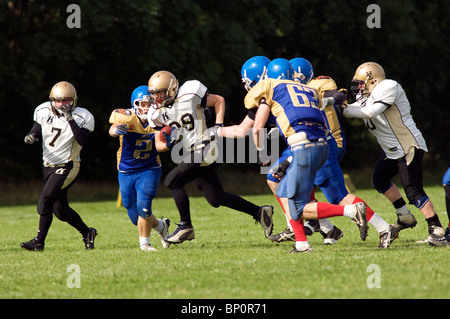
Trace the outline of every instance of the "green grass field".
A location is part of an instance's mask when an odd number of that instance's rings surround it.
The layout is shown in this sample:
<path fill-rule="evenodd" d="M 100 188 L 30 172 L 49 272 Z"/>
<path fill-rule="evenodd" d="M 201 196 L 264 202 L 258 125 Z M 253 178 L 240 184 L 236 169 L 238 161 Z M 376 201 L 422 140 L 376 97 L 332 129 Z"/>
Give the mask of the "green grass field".
<path fill-rule="evenodd" d="M 213 209 L 203 197 L 193 197 L 190 202 L 197 239 L 163 250 L 157 232 L 152 232 L 151 241 L 159 252 L 144 252 L 139 250 L 137 230 L 130 222 L 123 207 L 116 207 L 116 201 L 88 202 L 75 202 L 71 205 L 83 218 L 88 225 L 97 228 L 96 250 L 86 251 L 77 231 L 55 218 L 43 252 L 31 252 L 20 249 L 20 242 L 29 240 L 36 235 L 38 216 L 34 205 L 0 207 L 0 299 L 43 299 L 89 299 L 93 298 L 124 299 L 290 299 L 316 298 L 401 299 L 406 298 L 437 299 L 450 297 L 449 283 L 450 273 L 448 266 L 450 251 L 448 247 L 435 248 L 415 242 L 427 237 L 427 225 L 421 213 L 414 207 L 410 206 L 419 223 L 414 229 L 404 230 L 388 250 L 378 250 L 378 233 L 371 226 L 367 241 L 361 242 L 357 226 L 342 216 L 330 220 L 344 231 L 344 236 L 335 246 L 324 246 L 321 234 L 315 234 L 308 238 L 315 251 L 310 254 L 286 254 L 292 247 L 293 242 L 274 244 L 264 238 L 263 230 L 247 215 L 224 208 Z M 381 216 L 391 224 L 397 217 L 388 201 L 373 190 L 358 190 L 356 194 L 363 199 Z M 162 197 L 155 200 L 153 210 L 157 217 L 163 216 L 172 219 L 171 232 L 179 219 L 172 197 Z M 243 196 L 257 204 L 272 204 L 275 208 L 275 233 L 285 229 L 285 219 L 274 197 L 268 194 Z M 444 226 L 448 223 L 442 187 L 426 187 Z M 318 200 L 325 200 L 319 191 Z M 79 288 L 69 288 L 78 282 Z M 71 271 L 74 264 L 78 272 Z"/>

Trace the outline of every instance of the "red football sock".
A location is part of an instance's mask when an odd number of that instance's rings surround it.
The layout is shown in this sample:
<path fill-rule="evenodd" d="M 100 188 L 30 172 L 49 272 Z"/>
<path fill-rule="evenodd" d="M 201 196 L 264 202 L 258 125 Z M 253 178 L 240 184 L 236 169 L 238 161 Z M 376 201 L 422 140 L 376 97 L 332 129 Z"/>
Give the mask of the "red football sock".
<path fill-rule="evenodd" d="M 316 198 L 315 197 L 315 190 L 313 187 L 311 194 L 310 201 L 313 202 L 318 202 Z"/>
<path fill-rule="evenodd" d="M 307 241 L 307 240 L 304 228 L 304 224 L 303 219 L 299 219 L 298 221 L 291 219 L 289 221 L 295 235 L 296 241 Z"/>
<path fill-rule="evenodd" d="M 327 203 L 322 202 L 318 202 L 317 205 L 317 211 L 318 219 L 320 219 L 338 216 L 344 216 L 344 208 L 345 206 L 334 205 Z"/>
<path fill-rule="evenodd" d="M 368 222 L 372 217 L 374 215 L 374 211 L 361 199 L 360 198 L 355 196 L 355 198 L 353 202 L 353 204 L 360 202 L 361 202 L 365 203 L 367 208 L 366 209 L 366 217 Z"/>
<path fill-rule="evenodd" d="M 275 195 L 275 196 L 281 207 L 285 215 L 286 215 L 286 212 L 283 206 L 279 197 Z"/>

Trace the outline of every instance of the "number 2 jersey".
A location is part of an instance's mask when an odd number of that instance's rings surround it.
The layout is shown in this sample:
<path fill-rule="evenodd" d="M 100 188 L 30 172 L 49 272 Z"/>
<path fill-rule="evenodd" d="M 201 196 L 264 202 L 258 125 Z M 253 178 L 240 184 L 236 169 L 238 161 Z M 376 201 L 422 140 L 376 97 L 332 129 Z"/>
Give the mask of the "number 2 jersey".
<path fill-rule="evenodd" d="M 258 82 L 247 94 L 244 101 L 245 106 L 248 110 L 259 106 L 260 100 L 265 99 L 267 104 L 270 108 L 272 113 L 276 118 L 276 124 L 286 139 L 292 135 L 299 132 L 305 131 L 309 140 L 317 140 L 326 136 L 326 126 L 323 113 L 320 109 L 321 105 L 321 101 L 316 90 L 300 83 L 288 80 L 266 79 Z"/>
<path fill-rule="evenodd" d="M 80 154 L 82 147 L 76 140 L 69 123 L 64 116 L 58 116 L 53 113 L 50 102 L 44 102 L 35 109 L 34 116 L 34 121 L 41 125 L 42 135 L 43 159 L 44 165 L 55 165 L 68 163 L 70 161 L 80 161 Z M 78 126 L 91 132 L 95 129 L 95 121 L 93 116 L 86 108 L 76 107 L 72 113 L 74 119 Z"/>
<path fill-rule="evenodd" d="M 126 124 L 128 128 L 128 133 L 119 136 L 120 145 L 117 154 L 117 169 L 122 172 L 136 172 L 161 167 L 159 153 L 156 149 L 155 144 L 155 133 L 159 133 L 157 131 L 148 125 L 143 123 L 142 122 L 132 109 L 116 109 L 111 114 L 109 121 L 112 124 Z"/>

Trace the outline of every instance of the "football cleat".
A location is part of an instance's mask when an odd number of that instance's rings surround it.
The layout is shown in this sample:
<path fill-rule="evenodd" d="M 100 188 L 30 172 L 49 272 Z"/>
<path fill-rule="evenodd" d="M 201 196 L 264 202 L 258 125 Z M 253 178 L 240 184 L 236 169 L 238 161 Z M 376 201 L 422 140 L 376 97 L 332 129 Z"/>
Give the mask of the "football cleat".
<path fill-rule="evenodd" d="M 89 231 L 86 237 L 83 237 L 82 239 L 85 245 L 86 250 L 89 250 L 94 249 L 94 242 L 95 238 L 98 234 L 97 230 L 94 228 L 89 228 Z"/>
<path fill-rule="evenodd" d="M 178 225 L 177 229 L 170 234 L 166 236 L 165 237 L 165 241 L 175 244 L 181 243 L 187 240 L 191 241 L 195 238 L 195 234 L 193 226 L 189 224 L 175 224 Z"/>
<path fill-rule="evenodd" d="M 413 214 L 405 215 L 398 215 L 397 213 L 398 217 L 398 218 L 395 224 L 392 225 L 399 231 L 403 229 L 410 228 L 412 228 L 416 226 L 417 222 Z"/>
<path fill-rule="evenodd" d="M 429 236 L 423 240 L 416 241 L 416 243 L 421 244 L 431 243 L 430 242 L 430 240 L 433 238 L 438 239 L 436 238 L 441 238 L 445 236 L 445 230 L 442 228 L 444 227 L 433 225 L 428 225 L 428 228 Z"/>
<path fill-rule="evenodd" d="M 320 231 L 321 234 L 324 238 L 324 244 L 327 245 L 331 245 L 336 244 L 338 240 L 342 237 L 343 237 L 343 233 L 340 229 L 335 226 L 334 227 L 331 231 L 327 232 L 329 233 L 325 233 L 322 231 Z"/>
<path fill-rule="evenodd" d="M 294 249 L 286 253 L 292 254 L 299 253 L 311 253 L 313 252 L 313 248 L 310 246 L 309 246 L 306 248 L 301 250 L 297 249 L 294 245 Z"/>
<path fill-rule="evenodd" d="M 314 220 L 308 220 L 304 221 L 304 227 L 306 236 L 310 236 L 316 232 L 319 232 L 320 230 L 320 225 L 318 220 L 316 219 L 312 219 Z"/>
<path fill-rule="evenodd" d="M 438 247 L 442 246 L 446 246 L 450 245 L 450 228 L 447 227 L 445 231 L 445 232 L 444 236 L 440 237 L 437 237 L 433 235 L 430 235 L 427 239 L 430 246 L 438 246 Z"/>
<path fill-rule="evenodd" d="M 273 242 L 278 242 L 278 243 L 286 241 L 295 241 L 295 234 L 288 228 L 290 227 L 286 227 L 286 229 L 282 232 L 278 234 L 273 235 L 269 235 L 267 238 Z"/>
<path fill-rule="evenodd" d="M 33 238 L 33 239 L 27 242 L 24 242 L 20 244 L 21 248 L 31 251 L 40 251 L 44 250 L 44 246 L 45 246 L 44 242 L 37 240 L 37 238 Z"/>
<path fill-rule="evenodd" d="M 257 215 L 255 219 L 256 219 L 256 223 L 259 222 L 263 228 L 266 238 L 268 238 L 268 236 L 272 234 L 273 230 L 273 206 L 267 205 L 263 206 L 261 206 Z"/>
<path fill-rule="evenodd" d="M 143 251 L 157 251 L 157 249 L 153 247 L 150 243 L 145 243 L 147 244 L 140 245 L 140 249 Z"/>
<path fill-rule="evenodd" d="M 360 238 L 364 241 L 365 241 L 368 231 L 368 227 L 366 215 L 366 211 L 367 205 L 363 202 L 359 202 L 355 204 L 357 210 L 355 216 L 350 220 L 353 222 L 357 224 L 360 232 Z"/>
<path fill-rule="evenodd" d="M 159 235 L 163 248 L 167 249 L 168 248 L 169 248 L 171 243 L 165 240 L 165 237 L 169 234 L 168 230 L 170 225 L 170 219 L 161 217 L 161 221 L 163 222 L 164 226 L 163 230 L 159 233 Z"/>
<path fill-rule="evenodd" d="M 380 243 L 378 247 L 378 248 L 383 249 L 387 248 L 391 245 L 394 240 L 398 238 L 400 230 L 394 225 L 389 225 L 389 229 L 387 232 L 381 233 L 380 234 Z"/>

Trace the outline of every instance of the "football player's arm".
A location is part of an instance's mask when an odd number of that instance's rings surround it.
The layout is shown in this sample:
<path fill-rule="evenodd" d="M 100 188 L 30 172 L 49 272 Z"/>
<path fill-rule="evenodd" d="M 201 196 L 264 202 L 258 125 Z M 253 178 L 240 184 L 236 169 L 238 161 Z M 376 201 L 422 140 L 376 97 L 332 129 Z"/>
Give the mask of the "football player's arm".
<path fill-rule="evenodd" d="M 252 135 L 253 133 L 253 140 L 259 152 L 264 147 L 259 145 L 260 137 L 260 130 L 265 127 L 265 125 L 268 119 L 270 112 L 270 107 L 265 103 L 261 103 L 258 108 L 253 126 Z"/>
<path fill-rule="evenodd" d="M 206 103 L 205 107 L 214 107 L 216 115 L 215 126 L 222 126 L 224 121 L 225 109 L 225 100 L 222 96 L 215 94 L 208 94 L 207 96 Z"/>
<path fill-rule="evenodd" d="M 77 124 L 74 119 L 72 119 L 68 121 L 74 136 L 79 145 L 82 146 L 86 145 L 89 137 L 89 130 L 82 128 L 80 128 Z"/>
<path fill-rule="evenodd" d="M 161 137 L 160 131 L 156 131 L 155 134 L 155 146 L 157 151 L 161 153 L 167 151 L 171 149 L 171 148 L 167 146 L 167 141 L 162 140 Z"/>
<path fill-rule="evenodd" d="M 229 126 L 220 128 L 220 132 L 221 136 L 229 138 L 241 138 L 245 137 L 249 134 L 249 130 L 253 127 L 254 121 L 254 117 L 253 119 L 248 115 L 247 115 L 242 122 L 238 125 Z"/>
<path fill-rule="evenodd" d="M 343 113 L 344 117 L 351 118 L 355 118 L 368 119 L 373 118 L 384 112 L 390 105 L 381 101 L 372 102 L 367 100 L 366 104 L 363 108 L 359 104 L 355 103 L 348 105 L 348 107 L 343 109 Z"/>
<path fill-rule="evenodd" d="M 115 137 L 119 137 L 117 136 L 122 135 L 128 132 L 128 129 L 127 124 L 114 124 L 110 126 L 109 132 L 110 136 Z"/>
<path fill-rule="evenodd" d="M 334 98 L 334 103 L 339 104 L 339 105 L 345 102 L 346 98 L 346 96 L 343 92 L 336 90 L 329 90 L 331 91 L 326 91 L 324 94 L 324 98 L 330 98 L 330 97 Z"/>
<path fill-rule="evenodd" d="M 28 144 L 32 144 L 39 141 L 39 140 L 42 136 L 42 129 L 40 124 L 36 122 L 34 122 L 34 124 L 32 128 L 29 133 L 25 136 L 24 142 Z"/>

